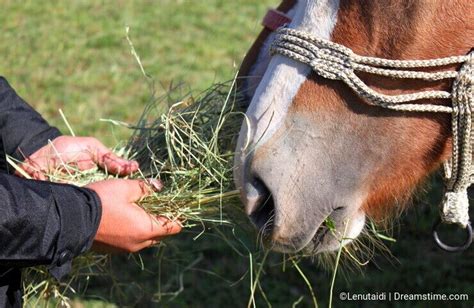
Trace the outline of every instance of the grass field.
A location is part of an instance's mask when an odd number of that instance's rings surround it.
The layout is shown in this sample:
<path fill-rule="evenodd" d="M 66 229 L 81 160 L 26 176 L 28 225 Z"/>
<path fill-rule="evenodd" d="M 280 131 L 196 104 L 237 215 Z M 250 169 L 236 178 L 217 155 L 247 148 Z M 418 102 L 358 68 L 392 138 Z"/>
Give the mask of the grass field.
<path fill-rule="evenodd" d="M 23 1 L 1 0 L 0 75 L 5 76 L 17 91 L 52 123 L 67 132 L 57 110 L 61 107 L 78 134 L 96 136 L 111 146 L 128 137 L 129 131 L 101 122 L 101 117 L 134 123 L 149 100 L 150 91 L 125 39 L 125 27 L 130 26 L 130 36 L 148 74 L 154 78 L 158 95 L 165 93 L 172 83 L 184 82 L 195 90 L 205 89 L 214 82 L 231 79 L 245 52 L 260 29 L 259 22 L 268 6 L 277 5 L 276 1 L 225 0 L 93 1 Z M 141 254 L 146 270 L 142 270 L 139 262 L 124 256 L 115 257 L 110 265 L 116 276 L 91 279 L 86 293 L 75 295 L 74 304 L 78 307 L 138 306 L 143 307 L 242 307 L 247 305 L 250 291 L 249 260 L 243 249 L 232 250 L 226 242 L 210 233 L 209 238 L 193 241 L 191 231 L 181 235 L 167 247 L 179 258 L 188 250 L 190 259 L 169 259 L 160 274 L 156 256 L 160 251 L 151 249 Z M 339 301 L 339 292 L 462 293 L 470 294 L 470 302 L 419 302 L 401 301 L 383 302 L 376 306 L 417 307 L 472 307 L 474 303 L 474 249 L 461 254 L 446 254 L 437 249 L 431 240 L 431 225 L 437 216 L 436 206 L 440 195 L 436 187 L 423 194 L 425 202 L 419 202 L 396 224 L 393 235 L 397 243 L 387 243 L 395 258 L 380 256 L 360 271 L 347 271 L 336 276 L 334 307 L 373 307 L 375 302 Z M 309 307 L 313 303 L 307 285 L 291 264 L 279 264 L 282 256 L 271 254 L 269 264 L 262 273 L 261 287 L 274 307 Z M 320 306 L 325 307 L 328 301 L 331 271 L 325 271 L 309 260 L 304 260 L 300 264 L 314 290 Z M 157 291 L 180 291 L 180 275 L 184 271 L 181 293 L 157 299 Z M 258 291 L 256 305 L 264 307 L 268 304 Z M 172 279 L 170 285 L 160 285 L 159 275 Z M 252 243 L 254 233 L 237 235 Z"/>
<path fill-rule="evenodd" d="M 14 86 L 21 95 L 41 112 L 52 123 L 65 129 L 57 111 L 61 107 L 80 134 L 95 134 L 113 145 L 109 127 L 99 122 L 99 118 L 111 118 L 132 122 L 136 121 L 148 99 L 150 92 L 125 39 L 125 27 L 130 26 L 130 35 L 149 75 L 153 76 L 157 84 L 157 95 L 164 93 L 171 83 L 185 82 L 195 89 L 204 89 L 214 82 L 232 78 L 236 68 L 259 29 L 259 19 L 271 1 L 181 1 L 177 0 L 139 1 L 21 1 L 2 0 L 0 14 L 2 25 L 0 53 L 2 57 L 0 71 Z M 127 137 L 126 133 L 118 132 L 117 138 Z"/>

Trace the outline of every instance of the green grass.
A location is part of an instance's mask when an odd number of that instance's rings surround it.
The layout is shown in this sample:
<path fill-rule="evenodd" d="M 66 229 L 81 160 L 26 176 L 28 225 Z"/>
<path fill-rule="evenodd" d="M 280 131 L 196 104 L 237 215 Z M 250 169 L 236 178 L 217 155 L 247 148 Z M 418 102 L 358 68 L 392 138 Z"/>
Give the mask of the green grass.
<path fill-rule="evenodd" d="M 67 131 L 58 113 L 58 108 L 62 108 L 79 134 L 95 134 L 112 146 L 116 141 L 107 125 L 99 122 L 99 118 L 110 118 L 134 123 L 148 101 L 150 93 L 125 38 L 125 26 L 130 26 L 130 35 L 148 73 L 155 78 L 157 85 L 157 95 L 163 94 L 171 83 L 185 82 L 197 90 L 204 90 L 214 82 L 231 79 L 247 49 L 260 29 L 259 20 L 272 1 L 253 1 L 249 0 L 227 1 L 186 1 L 174 0 L 144 1 L 18 1 L 2 0 L 0 14 L 2 25 L 0 51 L 0 75 L 5 76 L 20 94 L 43 114 L 53 124 Z M 116 129 L 117 140 L 126 137 L 128 132 Z"/>
<path fill-rule="evenodd" d="M 165 93 L 171 83 L 184 82 L 199 91 L 218 81 L 231 79 L 245 52 L 260 29 L 259 21 L 268 5 L 275 5 L 276 1 L 163 0 L 159 1 L 24 1 L 2 0 L 0 12 L 2 27 L 0 34 L 0 74 L 6 77 L 18 92 L 52 123 L 67 131 L 57 109 L 63 109 L 78 135 L 94 135 L 111 146 L 130 135 L 128 131 L 100 122 L 101 117 L 135 123 L 148 101 L 150 92 L 125 39 L 125 26 L 131 26 L 130 35 L 148 74 L 155 78 L 158 95 Z M 300 307 L 311 307 L 313 299 L 306 282 L 290 260 L 282 265 L 282 256 L 272 253 L 267 257 L 268 264 L 259 273 L 261 284 L 251 283 L 248 271 L 250 261 L 247 249 L 255 251 L 255 234 L 249 230 L 235 234 L 229 229 L 223 231 L 229 240 L 242 239 L 250 246 L 238 245 L 232 250 L 219 232 L 211 229 L 197 240 L 192 240 L 201 230 L 187 230 L 167 245 L 167 258 L 160 258 L 162 251 L 156 247 L 141 254 L 146 270 L 142 270 L 141 262 L 126 256 L 113 257 L 107 269 L 115 275 L 92 278 L 85 289 L 84 282 L 78 286 L 74 302 L 77 307 L 108 307 L 118 305 L 146 307 L 195 307 L 246 306 L 252 289 L 258 307 L 267 307 L 261 288 L 274 307 L 288 307 L 295 303 Z M 408 307 L 442 306 L 447 307 L 472 306 L 474 298 L 474 249 L 461 254 L 446 254 L 437 249 L 431 238 L 431 225 L 437 216 L 436 204 L 439 200 L 439 185 L 425 195 L 426 202 L 418 202 L 400 221 L 393 234 L 397 242 L 385 241 L 399 261 L 379 255 L 360 272 L 349 272 L 341 265 L 335 280 L 333 307 L 372 307 L 374 303 L 340 302 L 338 295 L 342 290 L 354 293 L 394 291 L 412 293 L 469 293 L 470 303 L 384 302 L 379 306 Z M 311 285 L 320 307 L 327 307 L 333 272 L 323 270 L 309 259 L 300 261 L 298 265 Z M 182 285 L 183 290 L 177 297 L 157 297 L 157 293 L 178 291 Z M 260 268 L 255 255 L 251 266 L 256 270 Z"/>

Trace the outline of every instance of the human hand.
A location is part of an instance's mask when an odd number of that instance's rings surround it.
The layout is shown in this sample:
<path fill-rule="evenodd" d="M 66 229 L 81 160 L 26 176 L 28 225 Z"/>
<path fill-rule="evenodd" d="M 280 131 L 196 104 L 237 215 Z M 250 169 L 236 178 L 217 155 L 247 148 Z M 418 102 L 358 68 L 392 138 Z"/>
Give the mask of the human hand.
<path fill-rule="evenodd" d="M 135 252 L 155 244 L 165 237 L 171 235 L 181 232 L 181 226 L 179 222 L 170 220 L 161 216 L 154 216 L 147 213 L 135 203 L 152 192 L 161 190 L 162 186 L 161 182 L 157 180 L 144 181 L 142 180 L 133 180 L 115 179 L 92 183 L 86 186 L 86 187 L 95 191 L 98 195 L 102 204 L 102 217 L 94 241 L 93 250 L 101 252 Z"/>
<path fill-rule="evenodd" d="M 98 166 L 113 174 L 117 174 L 122 176 L 131 174 L 138 170 L 138 162 L 126 160 L 117 156 L 106 147 L 98 140 L 92 137 L 59 136 L 50 143 L 41 148 L 27 158 L 20 166 L 23 170 L 33 178 L 39 180 L 47 180 L 45 174 L 65 165 L 73 166 L 81 170 L 86 170 Z"/>

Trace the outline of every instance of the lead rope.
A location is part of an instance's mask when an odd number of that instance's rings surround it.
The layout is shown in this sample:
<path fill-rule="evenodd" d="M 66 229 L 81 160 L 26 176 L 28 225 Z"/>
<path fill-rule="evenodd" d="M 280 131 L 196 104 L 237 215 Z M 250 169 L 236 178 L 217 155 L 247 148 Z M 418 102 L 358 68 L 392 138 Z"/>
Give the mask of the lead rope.
<path fill-rule="evenodd" d="M 452 113 L 452 158 L 444 164 L 445 176 L 444 175 L 445 191 L 441 209 L 441 218 L 443 222 L 457 224 L 463 228 L 471 230 L 469 222 L 469 204 L 467 189 L 474 181 L 472 161 L 472 110 L 473 106 L 474 52 L 461 56 L 456 56 L 427 60 L 394 60 L 356 55 L 351 49 L 342 45 L 323 39 L 315 37 L 301 31 L 285 28 L 280 28 L 270 50 L 272 55 L 279 54 L 310 66 L 315 73 L 324 78 L 342 81 L 369 104 L 393 110 L 408 112 L 425 112 Z M 356 71 L 400 79 L 418 79 L 430 81 L 449 79 L 454 79 L 451 92 L 443 91 L 421 91 L 416 93 L 397 95 L 385 95 L 370 88 L 356 75 Z M 461 70 L 457 71 L 423 72 L 403 69 L 442 67 L 451 64 L 462 64 Z M 453 106 L 445 106 L 433 104 L 421 104 L 411 103 L 423 99 L 450 99 Z"/>

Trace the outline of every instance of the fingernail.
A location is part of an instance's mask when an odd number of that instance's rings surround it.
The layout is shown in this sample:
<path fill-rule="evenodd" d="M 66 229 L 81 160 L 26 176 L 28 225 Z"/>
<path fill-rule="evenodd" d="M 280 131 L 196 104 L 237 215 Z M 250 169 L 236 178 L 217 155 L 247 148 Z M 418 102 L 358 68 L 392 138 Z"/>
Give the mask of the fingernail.
<path fill-rule="evenodd" d="M 123 163 L 127 172 L 132 172 L 138 170 L 138 163 L 134 161 L 132 161 L 124 160 Z"/>
<path fill-rule="evenodd" d="M 133 161 L 129 163 L 130 169 L 130 170 L 135 171 L 139 169 L 139 165 L 138 162 L 134 161 Z"/>
<path fill-rule="evenodd" d="M 153 188 L 156 191 L 161 191 L 163 189 L 163 185 L 161 181 L 157 179 L 149 179 L 148 182 Z"/>

